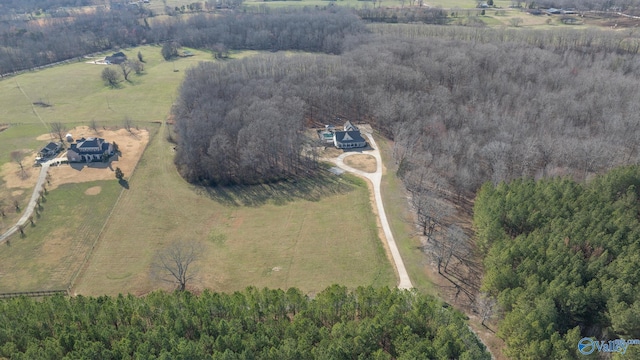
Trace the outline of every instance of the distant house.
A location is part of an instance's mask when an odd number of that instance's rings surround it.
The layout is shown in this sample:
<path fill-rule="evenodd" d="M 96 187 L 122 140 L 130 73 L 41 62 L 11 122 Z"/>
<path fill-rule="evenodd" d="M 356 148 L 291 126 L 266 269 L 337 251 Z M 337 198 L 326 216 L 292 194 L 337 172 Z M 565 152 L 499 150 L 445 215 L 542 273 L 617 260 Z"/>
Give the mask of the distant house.
<path fill-rule="evenodd" d="M 38 155 L 41 157 L 47 157 L 52 156 L 56 154 L 60 151 L 62 147 L 62 143 L 58 142 L 57 143 L 51 142 L 39 151 Z"/>
<path fill-rule="evenodd" d="M 127 59 L 126 55 L 125 54 L 121 52 L 117 52 L 112 55 L 105 58 L 105 62 L 108 64 L 119 64 L 124 63 Z"/>
<path fill-rule="evenodd" d="M 348 120 L 347 120 L 344 125 L 344 131 L 359 131 L 359 129 Z"/>
<path fill-rule="evenodd" d="M 366 142 L 359 131 L 357 130 L 355 131 L 338 131 L 334 132 L 333 140 L 334 144 L 337 148 L 343 149 L 364 147 L 366 146 Z"/>
<path fill-rule="evenodd" d="M 94 138 L 92 137 L 87 139 L 83 138 L 79 139 L 76 143 L 70 145 L 70 147 L 67 152 L 67 157 L 69 162 L 84 162 L 101 161 L 106 157 L 114 155 L 114 149 L 112 144 L 107 142 L 101 138 Z"/>

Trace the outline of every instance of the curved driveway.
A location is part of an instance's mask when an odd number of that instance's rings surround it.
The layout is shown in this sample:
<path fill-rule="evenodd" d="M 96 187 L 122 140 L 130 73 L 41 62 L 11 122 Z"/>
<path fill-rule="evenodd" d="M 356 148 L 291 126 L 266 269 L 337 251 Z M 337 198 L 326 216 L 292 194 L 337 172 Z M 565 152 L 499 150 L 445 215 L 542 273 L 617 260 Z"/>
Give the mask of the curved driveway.
<path fill-rule="evenodd" d="M 49 167 L 52 163 L 59 162 L 60 158 L 56 158 L 43 163 L 37 182 L 29 202 L 25 208 L 23 208 L 23 214 L 16 224 L 10 228 L 4 233 L 0 235 L 0 244 L 7 240 L 7 239 L 17 231 L 18 231 L 20 226 L 24 226 L 28 222 L 30 217 L 35 209 L 38 198 L 40 196 L 39 192 L 43 187 Z"/>
<path fill-rule="evenodd" d="M 367 179 L 372 183 L 377 210 L 381 225 L 399 277 L 398 289 L 409 289 L 413 288 L 411 281 L 407 272 L 395 241 L 388 222 L 380 190 L 381 186 L 382 172 L 382 161 L 381 156 L 374 139 L 370 133 L 365 133 L 373 150 L 369 150 L 360 152 L 346 152 L 342 154 L 337 158 L 332 160 L 339 167 L 347 171 L 358 175 Z M 344 164 L 344 158 L 353 155 L 362 153 L 374 156 L 377 165 L 375 173 L 369 173 L 356 169 Z"/>

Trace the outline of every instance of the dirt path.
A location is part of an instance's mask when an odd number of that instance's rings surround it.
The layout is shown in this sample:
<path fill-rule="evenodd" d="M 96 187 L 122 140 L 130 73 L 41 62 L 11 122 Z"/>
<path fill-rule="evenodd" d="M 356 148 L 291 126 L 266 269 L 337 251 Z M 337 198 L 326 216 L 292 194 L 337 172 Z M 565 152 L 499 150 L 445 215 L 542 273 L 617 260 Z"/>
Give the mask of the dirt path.
<path fill-rule="evenodd" d="M 398 289 L 409 289 L 413 288 L 410 278 L 407 272 L 389 225 L 383 203 L 381 193 L 382 165 L 382 161 L 380 153 L 371 133 L 365 133 L 369 140 L 369 143 L 373 150 L 367 150 L 360 152 L 344 152 L 339 157 L 331 160 L 339 167 L 349 172 L 353 173 L 370 181 L 373 186 L 374 197 L 378 215 L 386 240 L 393 261 L 398 274 L 399 280 Z M 344 163 L 344 158 L 361 153 L 372 155 L 376 160 L 376 172 L 370 173 L 350 167 Z"/>

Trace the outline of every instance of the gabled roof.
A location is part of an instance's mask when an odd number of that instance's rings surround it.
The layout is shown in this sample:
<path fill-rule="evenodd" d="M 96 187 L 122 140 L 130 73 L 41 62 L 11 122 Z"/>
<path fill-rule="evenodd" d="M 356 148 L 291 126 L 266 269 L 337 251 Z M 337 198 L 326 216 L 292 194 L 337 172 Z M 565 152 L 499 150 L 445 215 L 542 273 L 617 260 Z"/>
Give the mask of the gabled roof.
<path fill-rule="evenodd" d="M 340 143 L 358 143 L 365 142 L 365 140 L 361 135 L 360 131 L 336 131 L 335 133 L 336 141 Z"/>
<path fill-rule="evenodd" d="M 86 139 L 83 138 L 79 139 L 77 143 L 71 145 L 69 150 L 79 153 L 86 154 L 101 154 L 107 151 L 110 151 L 110 144 L 101 138 L 95 138 L 91 137 Z M 98 150 L 95 149 L 98 148 Z"/>
<path fill-rule="evenodd" d="M 78 142 L 76 147 L 79 149 L 85 149 L 90 148 L 101 147 L 101 143 L 103 142 L 103 139 L 98 138 L 94 138 L 92 137 Z"/>
<path fill-rule="evenodd" d="M 359 129 L 348 120 L 347 120 L 344 125 L 344 131 L 358 131 Z"/>
<path fill-rule="evenodd" d="M 58 143 L 50 142 L 42 149 L 43 153 L 45 151 L 54 151 L 58 149 L 60 145 Z"/>

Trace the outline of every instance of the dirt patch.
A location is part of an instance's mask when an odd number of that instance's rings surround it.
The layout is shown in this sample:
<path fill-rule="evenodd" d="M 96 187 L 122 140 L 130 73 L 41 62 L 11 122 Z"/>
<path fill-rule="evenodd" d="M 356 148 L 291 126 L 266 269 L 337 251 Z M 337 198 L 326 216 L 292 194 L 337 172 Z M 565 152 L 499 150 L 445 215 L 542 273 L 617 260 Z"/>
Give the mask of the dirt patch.
<path fill-rule="evenodd" d="M 149 140 L 149 135 L 148 131 L 142 129 L 138 130 L 132 129 L 131 133 L 124 129 L 115 130 L 105 129 L 99 130 L 99 136 L 110 142 L 114 142 L 118 144 L 121 154 L 113 157 L 109 163 L 96 162 L 87 164 L 81 163 L 76 163 L 50 168 L 49 173 L 51 177 L 49 188 L 53 189 L 62 184 L 115 179 L 115 169 L 118 167 L 122 170 L 126 178 L 131 175 Z M 96 136 L 95 131 L 85 126 L 81 126 L 68 131 L 73 135 L 74 139 Z"/>
<path fill-rule="evenodd" d="M 377 163 L 375 157 L 365 154 L 358 154 L 354 155 L 351 155 L 344 158 L 344 163 L 349 166 L 356 169 L 369 173 L 375 173 L 377 168 Z"/>
<path fill-rule="evenodd" d="M 41 141 L 52 141 L 56 140 L 56 137 L 51 134 L 47 133 L 48 134 L 43 134 L 37 137 L 36 140 Z"/>
<path fill-rule="evenodd" d="M 88 188 L 85 192 L 86 195 L 98 195 L 101 191 L 101 186 L 93 186 L 95 187 Z"/>
<path fill-rule="evenodd" d="M 1 132 L 9 128 L 9 125 L 4 124 L 0 124 L 0 132 Z"/>
<path fill-rule="evenodd" d="M 19 165 L 15 162 L 9 162 L 3 165 L 0 169 L 0 176 L 5 183 L 5 187 L 9 189 L 14 188 L 25 189 L 34 187 L 37 181 L 38 175 L 40 171 L 40 168 L 32 166 L 35 161 L 36 154 L 35 153 L 27 155 L 22 162 L 24 171 L 21 170 Z"/>

